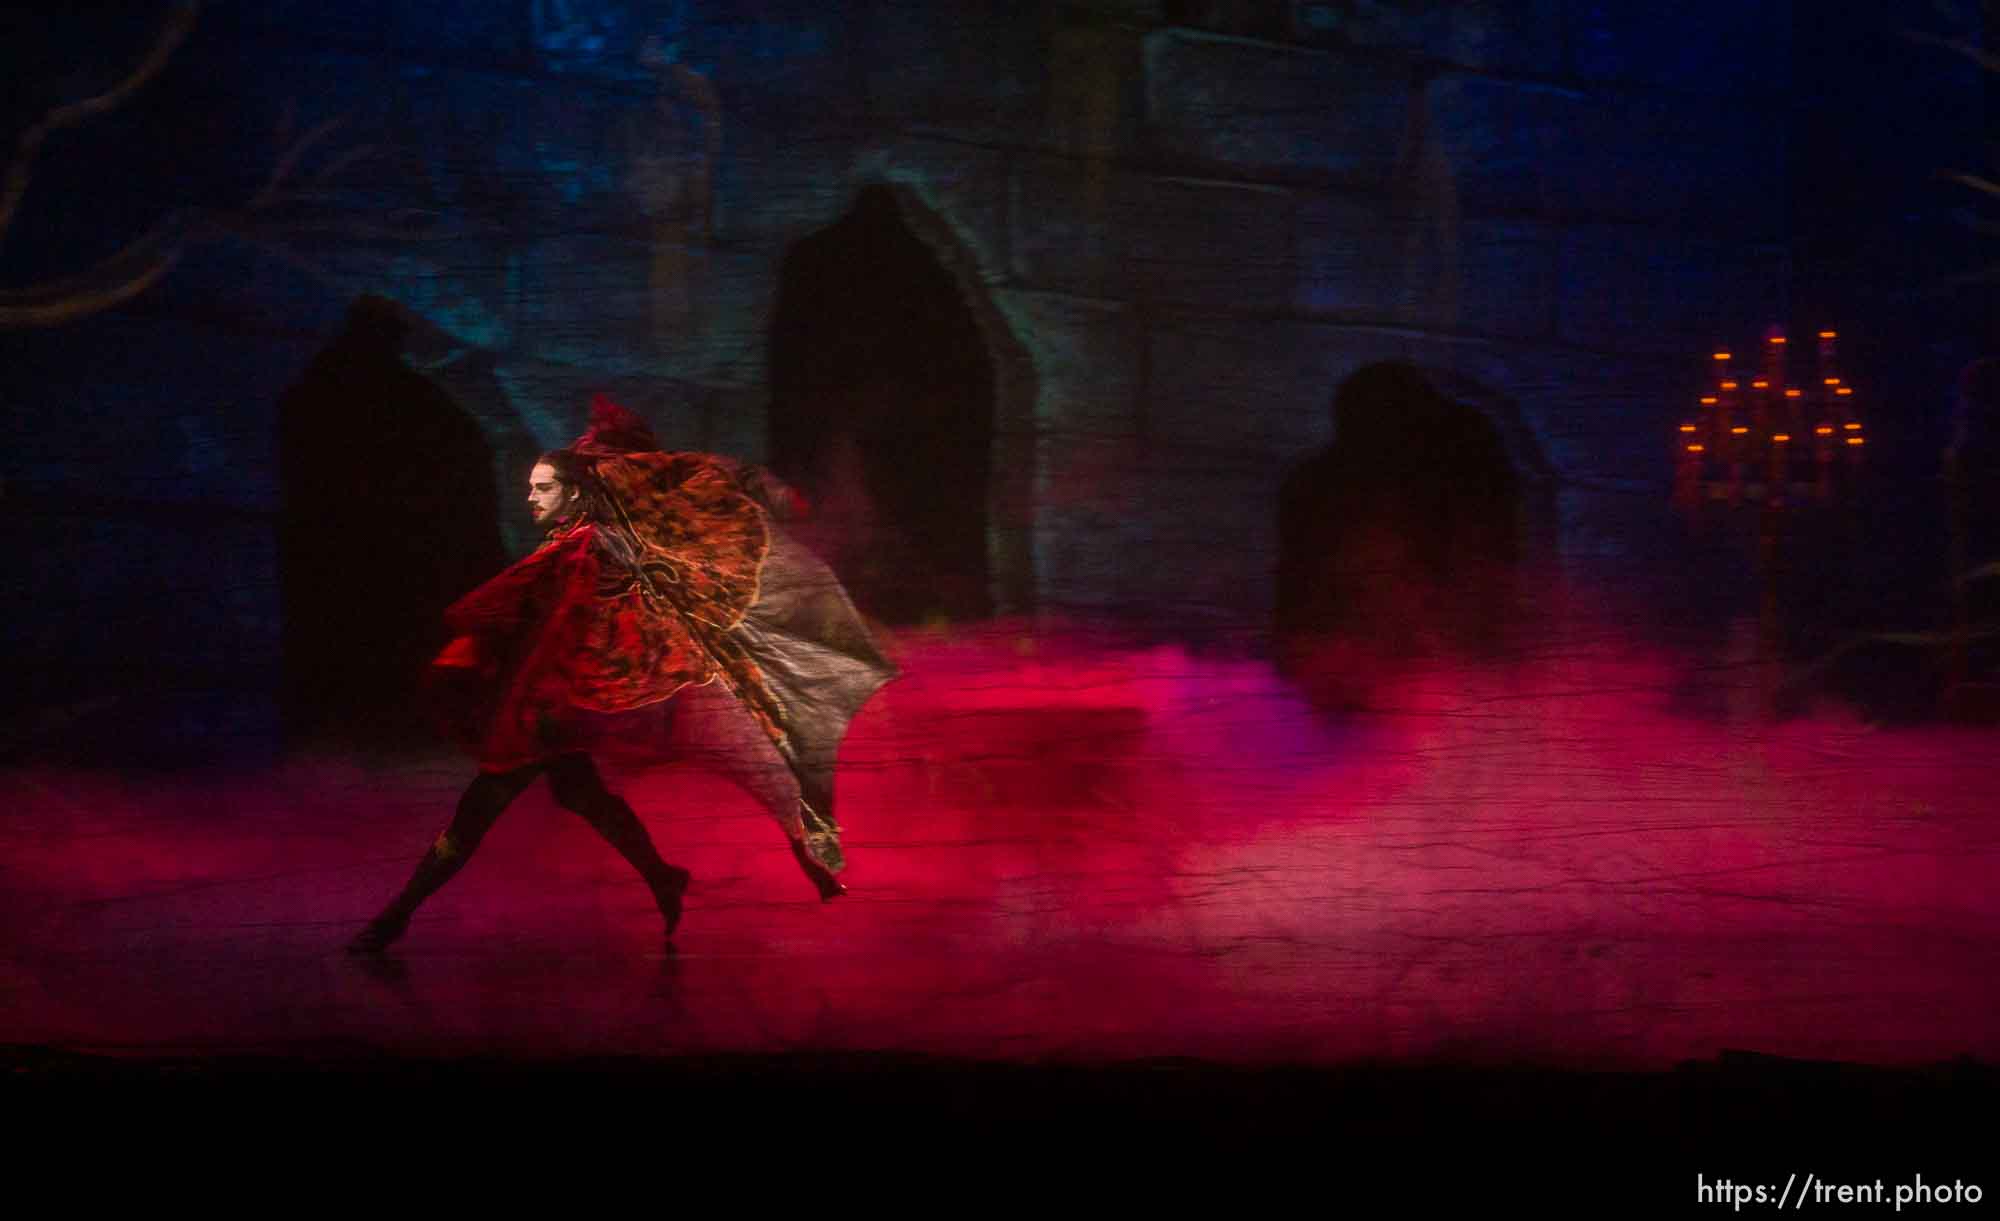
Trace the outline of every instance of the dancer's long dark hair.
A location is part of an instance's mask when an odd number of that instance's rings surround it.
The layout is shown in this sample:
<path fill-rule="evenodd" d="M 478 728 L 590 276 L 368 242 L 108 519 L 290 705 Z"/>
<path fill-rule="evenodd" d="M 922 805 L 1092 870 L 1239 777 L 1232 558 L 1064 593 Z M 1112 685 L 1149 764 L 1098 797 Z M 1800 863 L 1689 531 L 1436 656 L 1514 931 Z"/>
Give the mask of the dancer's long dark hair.
<path fill-rule="evenodd" d="M 560 483 L 577 492 L 576 510 L 571 522 L 585 520 L 603 523 L 609 519 L 609 506 L 606 493 L 594 470 L 591 462 L 570 448 L 543 452 L 537 459 L 537 463 L 549 466 Z"/>
<path fill-rule="evenodd" d="M 569 449 L 544 452 L 537 461 L 547 464 L 564 485 L 578 490 L 576 511 L 566 524 L 590 521 L 596 528 L 596 538 L 599 548 L 612 562 L 602 574 L 600 592 L 608 594 L 622 591 L 643 573 L 643 550 L 616 508 L 612 495 L 595 473 L 593 460 Z"/>
<path fill-rule="evenodd" d="M 597 525 L 599 544 L 634 576 L 642 575 L 642 548 L 609 491 L 595 472 L 597 461 L 635 452 L 652 452 L 660 449 L 649 425 L 643 419 L 601 393 L 593 397 L 589 429 L 570 448 L 544 453 L 538 460 L 549 465 L 563 484 L 578 490 L 576 520 L 589 520 Z"/>

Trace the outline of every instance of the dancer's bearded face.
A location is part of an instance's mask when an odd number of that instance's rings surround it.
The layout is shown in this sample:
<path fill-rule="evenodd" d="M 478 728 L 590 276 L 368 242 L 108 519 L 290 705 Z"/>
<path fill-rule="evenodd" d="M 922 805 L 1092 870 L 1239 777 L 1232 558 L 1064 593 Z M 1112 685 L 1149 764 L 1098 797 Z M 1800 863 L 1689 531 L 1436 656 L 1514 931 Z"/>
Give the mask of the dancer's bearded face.
<path fill-rule="evenodd" d="M 546 527 L 564 520 L 572 515 L 577 495 L 576 490 L 559 479 L 554 469 L 546 463 L 536 464 L 530 473 L 528 498 L 531 514 L 536 525 Z"/>

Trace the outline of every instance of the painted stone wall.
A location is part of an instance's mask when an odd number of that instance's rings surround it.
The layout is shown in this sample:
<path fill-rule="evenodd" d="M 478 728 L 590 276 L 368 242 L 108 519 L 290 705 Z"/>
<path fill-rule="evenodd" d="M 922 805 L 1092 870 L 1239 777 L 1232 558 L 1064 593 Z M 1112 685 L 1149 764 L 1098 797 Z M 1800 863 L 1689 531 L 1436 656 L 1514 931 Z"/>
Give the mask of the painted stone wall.
<path fill-rule="evenodd" d="M 1666 533 L 1664 438 L 1708 344 L 1786 317 L 1790 3 L 1698 0 L 1664 9 L 1584 0 L 908 2 L 901 0 L 513 0 L 509 2 L 215 5 L 158 83 L 49 162 L 16 228 L 63 230 L 62 200 L 149 148 L 135 194 L 199 203 L 202 217 L 172 274 L 121 310 L 58 328 L 7 332 L 6 428 L 23 455 L 8 485 L 64 505 L 64 547 L 139 556 L 190 581 L 123 611 L 127 641 L 192 641 L 188 664 L 265 674 L 276 638 L 266 531 L 278 508 L 272 406 L 361 293 L 398 301 L 415 323 L 408 356 L 488 431 L 506 504 L 524 456 L 575 434 L 592 391 L 610 392 L 649 416 L 665 444 L 763 457 L 771 311 L 787 250 L 841 218 L 863 186 L 883 182 L 959 286 L 988 343 L 996 382 L 989 553 L 998 608 L 1094 611 L 1254 637 L 1270 608 L 1277 489 L 1287 470 L 1330 441 L 1333 390 L 1367 361 L 1408 359 L 1452 380 L 1494 417 L 1521 469 L 1553 505 L 1542 540 L 1572 575 L 1616 586 L 1656 569 Z M 109 599 L 95 559 L 57 567 L 32 647 L 50 674 L 127 662 L 62 611 Z M 137 21 L 108 42 L 75 25 L 60 46 L 103 79 L 145 38 Z M 48 241 L 10 257 L 10 284 L 59 272 L 75 248 Z M 91 221 L 99 245 L 149 215 L 132 201 Z M 259 202 L 259 184 L 284 165 L 284 189 Z"/>

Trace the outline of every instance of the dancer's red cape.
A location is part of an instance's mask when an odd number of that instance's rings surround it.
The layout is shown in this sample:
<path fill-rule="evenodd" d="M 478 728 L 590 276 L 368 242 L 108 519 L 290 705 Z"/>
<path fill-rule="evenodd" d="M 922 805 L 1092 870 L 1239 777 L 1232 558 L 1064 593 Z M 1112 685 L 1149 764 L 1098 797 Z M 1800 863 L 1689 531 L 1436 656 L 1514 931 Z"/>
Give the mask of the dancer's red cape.
<path fill-rule="evenodd" d="M 829 568 L 777 526 L 791 495 L 762 471 L 708 454 L 659 451 L 643 421 L 607 400 L 597 400 L 590 429 L 573 449 L 592 465 L 602 506 L 594 519 L 557 531 L 536 551 L 450 606 L 444 618 L 455 640 L 433 663 L 433 674 L 480 706 L 479 756 L 483 771 L 507 771 L 588 746 L 610 731 L 629 744 L 637 730 L 664 756 L 700 758 L 744 784 L 830 872 L 844 867 L 833 812 L 833 766 L 846 727 L 873 693 L 896 673 Z"/>

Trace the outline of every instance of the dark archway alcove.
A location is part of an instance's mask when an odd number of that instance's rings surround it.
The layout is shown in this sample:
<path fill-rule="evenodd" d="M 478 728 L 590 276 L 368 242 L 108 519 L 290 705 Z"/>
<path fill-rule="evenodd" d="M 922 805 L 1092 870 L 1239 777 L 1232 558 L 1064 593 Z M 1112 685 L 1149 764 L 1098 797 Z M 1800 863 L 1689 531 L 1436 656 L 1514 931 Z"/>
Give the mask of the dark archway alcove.
<path fill-rule="evenodd" d="M 284 669 L 283 706 L 288 733 L 370 737 L 403 735 L 418 727 L 413 696 L 424 664 L 442 643 L 441 613 L 451 602 L 505 565 L 491 452 L 476 421 L 401 359 L 407 324 L 396 305 L 380 298 L 363 298 L 350 309 L 344 328 L 281 399 L 278 452 L 283 505 L 279 544 Z"/>
<path fill-rule="evenodd" d="M 881 185 L 863 188 L 850 211 L 835 224 L 798 242 L 784 260 L 771 336 L 770 460 L 778 474 L 803 489 L 816 507 L 804 531 L 836 568 L 862 609 L 890 623 L 981 618 L 993 613 L 987 542 L 995 395 L 993 362 L 978 325 L 946 267 L 906 224 L 895 192 Z"/>
<path fill-rule="evenodd" d="M 1282 655 L 1298 662 L 1326 641 L 1338 641 L 1348 662 L 1358 656 L 1377 662 L 1446 652 L 1489 656 L 1506 642 L 1524 548 L 1526 490 L 1500 430 L 1478 409 L 1440 390 L 1433 379 L 1407 363 L 1383 362 L 1360 369 L 1341 385 L 1334 398 L 1335 443 L 1291 472 L 1281 494 L 1276 626 Z"/>

